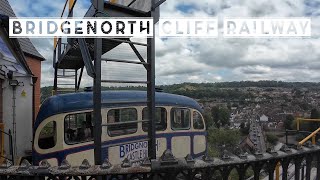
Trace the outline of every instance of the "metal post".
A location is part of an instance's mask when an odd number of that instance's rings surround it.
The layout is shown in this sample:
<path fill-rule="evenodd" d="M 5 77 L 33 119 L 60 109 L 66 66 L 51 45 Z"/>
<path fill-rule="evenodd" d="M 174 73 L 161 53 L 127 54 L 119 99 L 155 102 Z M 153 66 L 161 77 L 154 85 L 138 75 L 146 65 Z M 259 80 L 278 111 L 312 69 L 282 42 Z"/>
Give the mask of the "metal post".
<path fill-rule="evenodd" d="M 53 66 L 55 69 L 56 61 L 56 51 L 57 53 L 56 49 L 57 39 L 55 36 L 54 41 L 54 45 L 53 58 Z"/>
<path fill-rule="evenodd" d="M 312 136 L 312 144 L 315 145 L 316 143 L 316 135 Z"/>
<path fill-rule="evenodd" d="M 57 88 L 57 82 L 58 76 L 57 78 L 58 74 L 58 69 L 57 64 L 55 64 L 54 69 L 54 88 L 53 88 L 55 96 L 57 93 L 58 88 L 57 90 L 58 86 Z"/>
<path fill-rule="evenodd" d="M 148 38 L 147 43 L 148 41 L 147 54 L 147 59 L 149 66 L 147 72 L 147 79 L 148 83 L 147 88 L 147 94 L 148 104 L 147 102 L 148 110 L 148 115 L 150 122 L 149 121 L 148 136 L 149 141 L 148 144 L 148 155 L 150 159 L 156 159 L 156 147 L 155 126 L 155 110 L 156 112 L 155 103 L 155 37 L 154 39 L 155 33 L 155 27 L 154 23 L 152 24 L 153 28 L 153 38 Z M 155 4 L 155 0 L 152 0 L 151 14 L 154 20 L 155 14 L 155 12 L 154 8 Z"/>
<path fill-rule="evenodd" d="M 94 42 L 95 48 L 95 50 L 94 55 L 95 53 L 94 63 L 95 73 L 93 91 L 93 113 L 95 121 L 94 130 L 94 145 L 95 143 L 94 154 L 95 164 L 97 165 L 101 165 L 102 160 L 101 159 L 101 140 L 102 128 L 101 123 L 102 125 L 101 108 L 101 66 L 102 46 L 102 39 L 100 38 L 95 38 Z M 98 11 L 102 12 L 104 9 L 104 1 L 102 0 L 94 0 L 93 2 Z"/>
<path fill-rule="evenodd" d="M 80 71 L 79 79 L 78 81 L 77 88 L 77 92 L 79 90 L 82 77 L 84 67 L 82 67 Z"/>
<path fill-rule="evenodd" d="M 285 137 L 286 135 L 285 139 L 286 141 L 285 140 L 287 146 L 288 144 L 288 130 L 285 131 Z"/>
<path fill-rule="evenodd" d="M 305 175 L 305 169 L 304 171 L 305 167 L 305 164 L 303 162 L 301 169 L 301 179 L 304 179 Z"/>
<path fill-rule="evenodd" d="M 13 166 L 14 164 L 14 158 L 13 147 L 13 143 L 12 136 L 10 128 L 8 133 L 9 135 L 9 147 L 10 149 L 9 150 L 11 155 L 12 161 Z"/>
<path fill-rule="evenodd" d="M 77 86 L 78 82 L 77 83 L 78 77 L 78 70 L 75 70 L 75 92 L 79 91 L 77 90 Z"/>
<path fill-rule="evenodd" d="M 278 162 L 276 166 L 276 178 L 274 179 L 279 180 L 280 178 L 280 162 Z"/>
<path fill-rule="evenodd" d="M 17 132 L 16 127 L 17 129 L 16 124 L 16 87 L 14 86 L 12 86 L 13 88 L 12 105 L 12 111 L 13 127 L 13 154 L 16 155 L 17 153 L 17 135 L 16 137 Z"/>

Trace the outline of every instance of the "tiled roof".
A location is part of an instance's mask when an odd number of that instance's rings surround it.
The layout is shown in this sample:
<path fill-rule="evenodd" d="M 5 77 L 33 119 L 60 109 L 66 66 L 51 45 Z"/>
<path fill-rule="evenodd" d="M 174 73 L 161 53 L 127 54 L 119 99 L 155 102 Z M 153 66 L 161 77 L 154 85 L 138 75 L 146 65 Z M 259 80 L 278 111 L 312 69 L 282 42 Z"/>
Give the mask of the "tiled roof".
<path fill-rule="evenodd" d="M 40 60 L 45 60 L 45 59 L 37 50 L 32 43 L 29 38 L 19 38 L 18 40 L 22 49 L 24 53 L 34 57 Z M 9 0 L 0 0 L 0 14 L 6 15 L 10 17 L 16 17 L 16 16 L 8 1 Z"/>

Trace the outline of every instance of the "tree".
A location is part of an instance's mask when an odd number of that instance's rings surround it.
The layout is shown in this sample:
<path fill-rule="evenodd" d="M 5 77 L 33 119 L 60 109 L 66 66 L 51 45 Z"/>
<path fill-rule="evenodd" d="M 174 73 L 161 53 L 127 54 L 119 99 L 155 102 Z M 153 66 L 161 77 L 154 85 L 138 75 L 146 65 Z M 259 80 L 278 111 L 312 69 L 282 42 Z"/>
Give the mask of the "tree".
<path fill-rule="evenodd" d="M 320 117 L 320 112 L 316 109 L 312 109 L 311 112 L 310 119 L 319 119 Z M 310 122 L 309 125 L 309 131 L 315 131 L 319 126 L 319 122 Z"/>
<path fill-rule="evenodd" d="M 223 107 L 218 107 L 216 106 L 211 109 L 212 117 L 214 123 L 217 128 L 219 128 L 226 125 L 229 125 L 230 121 L 230 114 L 229 110 Z"/>
<path fill-rule="evenodd" d="M 235 148 L 239 143 L 241 137 L 239 131 L 240 130 L 235 130 L 220 128 L 221 129 L 212 128 L 208 130 L 208 138 L 209 152 L 211 156 L 217 156 L 222 149 L 223 151 L 223 147 L 229 151 L 233 151 Z"/>
<path fill-rule="evenodd" d="M 213 123 L 212 115 L 209 109 L 209 111 L 207 110 L 205 110 L 203 114 L 206 125 L 206 129 L 208 129 L 212 127 L 213 127 L 214 121 Z"/>
<path fill-rule="evenodd" d="M 246 126 L 244 122 L 243 121 L 240 125 L 240 131 L 242 134 L 243 135 L 248 135 L 250 130 L 250 123 L 246 123 L 248 124 Z"/>
<path fill-rule="evenodd" d="M 317 109 L 313 109 L 311 110 L 311 114 L 310 118 L 312 119 L 316 119 L 320 118 L 320 114 L 318 110 Z"/>
<path fill-rule="evenodd" d="M 294 119 L 293 115 L 287 115 L 285 121 L 284 120 L 284 125 L 285 129 L 287 129 L 291 130 L 292 128 L 292 124 L 294 120 Z"/>
<path fill-rule="evenodd" d="M 245 127 L 245 123 L 243 121 L 240 125 L 240 129 L 244 129 Z"/>
<path fill-rule="evenodd" d="M 270 134 L 266 134 L 266 136 L 267 142 L 268 142 L 273 145 L 277 145 L 276 144 L 278 141 L 278 137 L 276 135 Z"/>

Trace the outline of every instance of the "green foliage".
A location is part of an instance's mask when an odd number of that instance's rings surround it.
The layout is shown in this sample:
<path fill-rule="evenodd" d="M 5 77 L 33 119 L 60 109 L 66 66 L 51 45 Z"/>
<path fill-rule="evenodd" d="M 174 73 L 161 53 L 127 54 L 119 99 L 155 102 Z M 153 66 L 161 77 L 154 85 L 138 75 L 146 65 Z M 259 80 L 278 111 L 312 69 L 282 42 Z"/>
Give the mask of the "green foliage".
<path fill-rule="evenodd" d="M 295 89 L 292 91 L 297 95 L 301 95 L 302 92 L 298 89 L 307 88 L 311 90 L 320 90 L 320 83 L 302 82 L 292 82 L 270 81 L 260 81 L 256 82 L 250 81 L 241 81 L 239 82 L 230 82 L 208 83 L 187 83 L 168 85 L 161 85 L 157 87 L 164 90 L 164 92 L 183 95 L 193 98 L 197 99 L 218 98 L 222 98 L 228 100 L 238 100 L 239 105 L 244 105 L 249 102 L 245 101 L 246 98 L 253 98 L 254 96 L 250 90 L 250 87 L 255 87 L 268 88 L 268 91 L 273 91 L 276 87 L 289 88 Z M 126 87 L 102 87 L 102 90 L 146 90 L 146 87 L 142 86 L 130 86 Z M 51 91 L 54 87 L 50 86 L 41 88 L 41 101 L 43 102 L 47 97 L 51 96 Z M 240 89 L 245 87 L 249 88 L 247 91 L 243 91 Z M 306 104 L 302 104 L 302 107 L 307 108 Z"/>
<path fill-rule="evenodd" d="M 240 125 L 240 130 L 241 134 L 245 136 L 249 134 L 250 130 L 250 122 L 249 124 L 248 122 L 246 126 L 244 122 L 243 121 Z"/>
<path fill-rule="evenodd" d="M 267 135 L 266 133 L 266 136 L 267 142 L 273 145 L 277 145 L 275 144 L 277 143 L 279 139 L 276 135 L 268 133 Z"/>
<path fill-rule="evenodd" d="M 53 86 L 50 86 L 46 87 L 42 87 L 41 90 L 41 103 L 43 103 L 43 101 L 52 95 Z"/>
<path fill-rule="evenodd" d="M 308 110 L 311 109 L 311 105 L 307 104 L 309 103 L 303 102 L 298 104 L 300 108 L 304 110 Z"/>
<path fill-rule="evenodd" d="M 229 109 L 228 109 L 224 107 L 218 107 L 216 106 L 211 109 L 212 118 L 214 123 L 214 125 L 218 128 L 223 127 L 227 125 L 229 125 L 230 121 L 230 113 Z"/>
<path fill-rule="evenodd" d="M 209 151 L 209 155 L 213 156 L 217 156 L 219 153 L 222 147 L 225 146 L 226 149 L 232 151 L 239 143 L 241 138 L 239 130 L 235 130 L 220 128 L 221 129 L 214 128 L 210 128 L 208 131 L 208 139 Z"/>
<path fill-rule="evenodd" d="M 319 119 L 320 117 L 320 111 L 319 113 L 318 109 L 312 109 L 311 112 L 310 119 Z M 311 132 L 316 130 L 319 126 L 319 122 L 309 122 L 309 124 L 308 122 L 309 126 L 308 130 L 311 131 Z"/>
<path fill-rule="evenodd" d="M 287 129 L 291 130 L 292 128 L 292 124 L 293 126 L 294 119 L 293 115 L 287 115 L 285 121 L 284 120 L 284 125 L 285 129 Z"/>
<path fill-rule="evenodd" d="M 214 124 L 213 121 L 211 111 L 205 110 L 203 114 L 204 119 L 206 124 L 206 129 L 212 128 Z"/>
<path fill-rule="evenodd" d="M 313 119 L 319 119 L 320 117 L 320 113 L 317 109 L 313 109 L 311 110 L 311 114 L 310 118 Z"/>

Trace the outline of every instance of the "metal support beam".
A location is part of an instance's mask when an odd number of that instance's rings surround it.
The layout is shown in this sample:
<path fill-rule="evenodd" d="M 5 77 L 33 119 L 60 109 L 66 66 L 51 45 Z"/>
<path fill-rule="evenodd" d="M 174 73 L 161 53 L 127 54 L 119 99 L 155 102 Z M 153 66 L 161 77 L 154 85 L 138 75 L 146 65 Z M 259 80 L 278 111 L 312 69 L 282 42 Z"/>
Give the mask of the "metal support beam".
<path fill-rule="evenodd" d="M 138 0 L 133 0 L 128 4 L 128 8 L 129 7 Z"/>
<path fill-rule="evenodd" d="M 56 63 L 56 47 L 54 47 L 53 56 L 53 66 L 55 69 Z M 56 42 L 55 41 L 55 43 L 56 43 Z"/>
<path fill-rule="evenodd" d="M 74 87 L 75 88 L 75 92 L 77 92 L 77 87 L 78 81 L 77 83 L 78 79 L 78 71 L 76 68 L 75 73 L 75 80 L 74 78 L 75 82 Z"/>
<path fill-rule="evenodd" d="M 138 58 L 142 63 L 146 63 L 144 59 L 141 55 L 137 49 L 134 45 L 135 44 L 129 44 L 132 49 Z M 148 69 L 148 65 L 146 64 L 144 64 L 145 69 Z"/>
<path fill-rule="evenodd" d="M 58 51 L 57 60 L 60 61 L 61 56 L 62 52 L 61 45 L 61 39 L 58 39 Z"/>
<path fill-rule="evenodd" d="M 83 61 L 85 65 L 87 72 L 88 75 L 93 78 L 95 77 L 95 72 L 96 74 L 95 68 L 92 63 L 92 60 L 90 55 L 89 50 L 86 43 L 85 39 L 81 38 L 78 39 L 80 50 L 81 48 L 81 52 L 83 60 Z M 101 45 L 100 50 L 102 47 L 102 39 L 101 41 Z M 96 48 L 98 47 L 95 47 L 95 51 L 97 50 Z M 97 39 L 96 37 L 95 41 Z M 101 55 L 100 58 L 101 60 Z"/>
<path fill-rule="evenodd" d="M 57 63 L 54 67 L 54 88 L 53 88 L 55 95 L 57 92 L 57 86 L 58 72 L 58 68 Z"/>
<path fill-rule="evenodd" d="M 102 38 L 95 38 L 94 43 L 95 50 L 94 55 L 95 55 L 94 60 L 94 67 L 95 73 L 93 85 L 93 107 L 93 114 L 95 122 L 94 129 L 94 157 L 95 163 L 96 165 L 100 165 L 102 164 L 101 153 L 101 138 L 102 130 L 101 103 L 101 67 L 102 45 Z M 104 9 L 104 0 L 94 0 L 93 3 L 96 8 L 97 11 L 102 12 Z"/>
<path fill-rule="evenodd" d="M 155 6 L 151 8 L 155 8 L 154 9 L 159 7 L 160 5 L 166 1 L 167 0 L 159 0 L 156 4 L 155 2 Z"/>
<path fill-rule="evenodd" d="M 117 59 L 107 58 L 102 58 L 103 61 L 112 62 L 126 63 L 131 64 L 139 64 L 146 65 L 149 63 L 143 62 L 134 61 L 126 60 Z"/>
<path fill-rule="evenodd" d="M 111 41 L 123 43 L 133 44 L 143 46 L 147 46 L 149 45 L 144 43 L 134 42 L 130 41 L 130 39 L 126 40 L 111 38 L 107 39 L 110 41 Z"/>
<path fill-rule="evenodd" d="M 55 93 L 57 90 L 57 81 L 58 77 L 57 72 L 57 63 L 56 65 L 57 57 L 57 50 L 56 48 L 57 44 L 57 40 L 55 37 L 54 47 L 53 56 L 53 60 L 54 76 L 54 85 L 53 89 Z"/>
<path fill-rule="evenodd" d="M 76 88 L 77 92 L 80 88 L 80 86 L 82 78 L 84 67 L 82 67 L 80 71 L 79 80 L 78 78 L 77 90 Z"/>
<path fill-rule="evenodd" d="M 147 97 L 148 101 L 147 105 L 148 109 L 148 117 L 150 121 L 149 123 L 148 134 L 148 140 L 149 138 L 148 147 L 148 155 L 150 159 L 156 159 L 156 144 L 155 123 L 155 115 L 156 111 L 155 104 L 155 39 L 154 37 L 152 38 L 148 38 L 147 55 L 147 61 L 149 65 L 147 73 L 147 81 L 149 82 L 147 86 Z M 155 12 L 154 8 L 152 8 L 151 14 L 154 19 L 155 16 Z M 151 0 L 152 6 L 153 7 L 155 6 L 155 0 Z M 155 36 L 155 26 L 153 23 L 153 33 Z"/>

